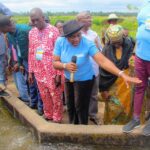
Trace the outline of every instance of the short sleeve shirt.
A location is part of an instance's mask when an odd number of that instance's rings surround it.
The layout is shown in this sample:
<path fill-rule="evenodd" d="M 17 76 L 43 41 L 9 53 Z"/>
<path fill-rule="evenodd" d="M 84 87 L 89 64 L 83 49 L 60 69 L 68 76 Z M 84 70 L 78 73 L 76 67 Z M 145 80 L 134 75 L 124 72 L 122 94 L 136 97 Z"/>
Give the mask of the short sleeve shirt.
<path fill-rule="evenodd" d="M 136 55 L 140 58 L 147 61 L 150 61 L 150 1 L 147 1 L 149 2 L 145 5 L 144 9 L 143 7 L 142 9 L 138 15 L 137 19 L 138 21 L 138 25 L 137 38 L 137 42 Z"/>
<path fill-rule="evenodd" d="M 54 55 L 59 56 L 61 60 L 62 63 L 67 63 L 71 62 L 72 56 L 76 56 L 77 58 L 77 63 L 76 61 L 77 67 L 77 71 L 75 72 L 74 77 L 75 81 L 84 81 L 93 79 L 94 73 L 90 59 L 90 55 L 91 57 L 93 56 L 97 53 L 99 52 L 97 48 L 94 43 L 94 42 L 88 40 L 84 37 L 82 37 L 80 42 L 78 46 L 74 46 L 69 42 L 67 38 L 63 37 L 59 37 L 61 38 L 58 38 L 55 44 L 54 53 Z M 70 72 L 65 70 L 65 77 L 68 79 L 70 79 Z"/>

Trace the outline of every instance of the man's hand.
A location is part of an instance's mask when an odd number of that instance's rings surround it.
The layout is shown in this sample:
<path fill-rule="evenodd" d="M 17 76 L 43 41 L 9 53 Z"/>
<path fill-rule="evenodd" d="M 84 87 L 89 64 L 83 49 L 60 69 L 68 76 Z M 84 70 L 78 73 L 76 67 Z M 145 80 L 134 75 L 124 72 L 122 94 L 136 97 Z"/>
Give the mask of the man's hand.
<path fill-rule="evenodd" d="M 10 72 L 12 72 L 12 68 L 11 65 L 8 65 L 6 69 Z"/>
<path fill-rule="evenodd" d="M 25 71 L 24 66 L 20 66 L 20 68 L 19 68 L 21 73 L 24 75 Z"/>
<path fill-rule="evenodd" d="M 13 67 L 12 69 L 14 72 L 18 72 L 19 70 L 19 66 L 17 62 Z"/>
<path fill-rule="evenodd" d="M 58 87 L 61 85 L 61 75 L 56 75 L 55 78 L 55 86 Z"/>
<path fill-rule="evenodd" d="M 34 81 L 33 76 L 33 74 L 31 73 L 29 73 L 28 80 L 29 84 L 32 85 Z"/>
<path fill-rule="evenodd" d="M 108 91 L 105 91 L 101 92 L 101 95 L 103 99 L 108 101 L 110 97 L 110 95 Z"/>

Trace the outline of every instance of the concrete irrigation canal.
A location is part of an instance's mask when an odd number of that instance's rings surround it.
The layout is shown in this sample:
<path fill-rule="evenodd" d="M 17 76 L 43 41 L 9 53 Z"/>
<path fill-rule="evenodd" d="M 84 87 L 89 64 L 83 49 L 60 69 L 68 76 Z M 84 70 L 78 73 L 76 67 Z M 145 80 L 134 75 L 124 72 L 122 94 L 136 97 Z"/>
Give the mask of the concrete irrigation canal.
<path fill-rule="evenodd" d="M 71 125 L 66 123 L 62 124 L 58 124 L 46 121 L 33 110 L 31 110 L 28 106 L 18 99 L 15 92 L 13 90 L 13 93 L 9 91 L 7 92 L 9 92 L 11 96 L 3 98 L 1 98 L 3 105 L 5 105 L 15 118 L 20 120 L 23 124 L 27 126 L 35 136 L 37 139 L 39 143 L 60 142 L 64 142 L 62 143 L 68 142 L 72 143 L 93 144 L 101 145 L 106 146 L 145 146 L 145 145 L 149 146 L 150 144 L 150 137 L 145 137 L 141 135 L 142 130 L 142 126 L 141 128 L 136 130 L 131 134 L 126 134 L 122 133 L 122 126 L 120 125 L 102 125 L 98 126 L 94 125 Z"/>

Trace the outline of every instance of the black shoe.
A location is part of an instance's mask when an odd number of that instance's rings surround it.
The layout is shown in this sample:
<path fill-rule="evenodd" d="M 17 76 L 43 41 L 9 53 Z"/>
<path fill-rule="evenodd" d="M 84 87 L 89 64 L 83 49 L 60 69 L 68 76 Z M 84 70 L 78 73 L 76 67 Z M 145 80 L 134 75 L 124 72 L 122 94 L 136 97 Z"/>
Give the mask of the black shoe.
<path fill-rule="evenodd" d="M 35 105 L 31 105 L 30 103 L 29 107 L 32 109 L 37 109 L 37 106 Z"/>
<path fill-rule="evenodd" d="M 2 90 L 1 92 L 0 90 L 0 97 L 10 96 L 9 93 L 5 92 L 7 91 Z"/>
<path fill-rule="evenodd" d="M 47 118 L 44 114 L 43 117 L 46 121 L 52 121 L 54 119 L 50 118 Z"/>
<path fill-rule="evenodd" d="M 44 114 L 43 110 L 37 110 L 38 115 L 42 116 Z"/>
<path fill-rule="evenodd" d="M 28 106 L 30 105 L 28 100 L 25 100 L 20 97 L 17 98 L 19 99 L 23 102 Z"/>
<path fill-rule="evenodd" d="M 16 97 L 21 100 L 22 100 L 21 97 Z"/>
<path fill-rule="evenodd" d="M 101 125 L 100 120 L 96 117 L 90 117 L 90 122 L 91 120 L 94 124 L 98 125 Z"/>

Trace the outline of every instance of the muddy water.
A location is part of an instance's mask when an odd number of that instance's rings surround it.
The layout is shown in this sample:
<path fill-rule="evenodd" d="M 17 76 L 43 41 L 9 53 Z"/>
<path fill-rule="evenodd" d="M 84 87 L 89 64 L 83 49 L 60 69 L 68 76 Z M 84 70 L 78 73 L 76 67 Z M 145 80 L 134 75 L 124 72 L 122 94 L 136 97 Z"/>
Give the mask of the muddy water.
<path fill-rule="evenodd" d="M 128 150 L 149 150 L 150 148 L 140 148 L 124 147 L 126 148 L 118 147 L 110 148 L 106 147 L 90 145 L 73 144 L 63 143 L 48 143 L 45 145 L 38 144 L 35 138 L 31 133 L 28 128 L 21 124 L 18 120 L 14 119 L 4 106 L 3 107 L 2 103 L 0 99 L 0 150 Z"/>

